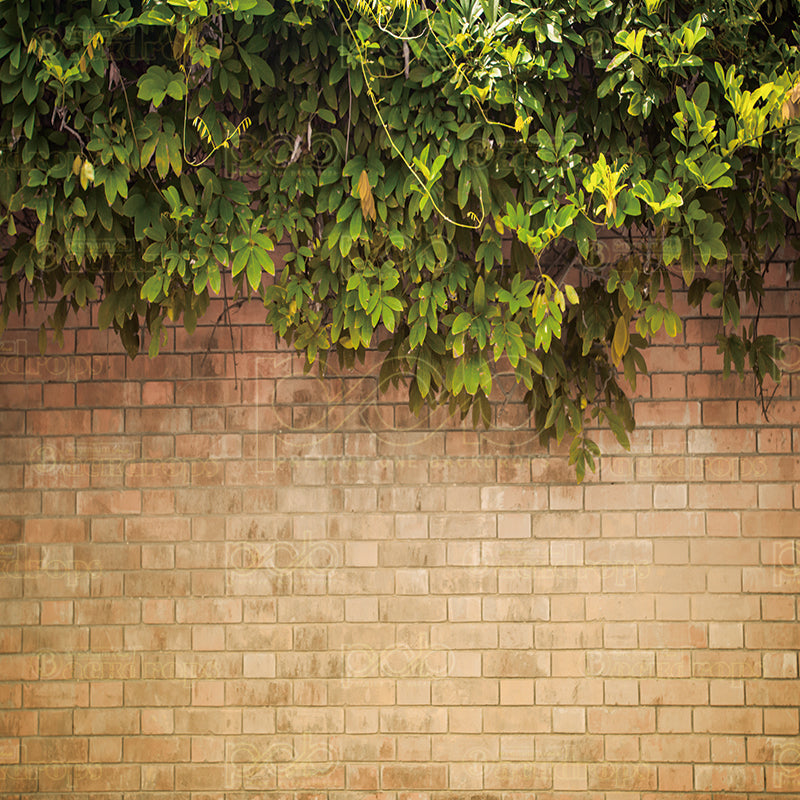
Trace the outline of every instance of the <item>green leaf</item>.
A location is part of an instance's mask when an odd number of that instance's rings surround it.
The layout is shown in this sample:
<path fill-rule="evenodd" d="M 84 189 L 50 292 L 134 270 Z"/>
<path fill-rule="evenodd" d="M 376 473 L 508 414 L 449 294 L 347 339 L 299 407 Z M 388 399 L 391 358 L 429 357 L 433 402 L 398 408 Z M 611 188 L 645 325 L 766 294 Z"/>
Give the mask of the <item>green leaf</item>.
<path fill-rule="evenodd" d="M 144 299 L 146 299 L 151 302 L 154 302 L 162 291 L 163 281 L 163 274 L 155 274 L 146 280 L 141 289 L 140 296 Z"/>
<path fill-rule="evenodd" d="M 261 281 L 262 269 L 260 264 L 251 251 L 251 254 L 248 260 L 246 273 L 248 282 L 251 288 L 255 291 L 258 289 Z"/>
<path fill-rule="evenodd" d="M 679 258 L 680 258 L 682 246 L 680 238 L 676 235 L 672 235 L 665 239 L 662 246 L 662 257 L 665 264 L 668 265 Z"/>
<path fill-rule="evenodd" d="M 484 280 L 482 276 L 477 279 L 474 290 L 473 299 L 473 306 L 478 314 L 483 314 L 486 309 L 486 297 Z"/>
<path fill-rule="evenodd" d="M 459 314 L 454 321 L 451 330 L 451 332 L 455 335 L 462 333 L 470 327 L 472 320 L 472 315 L 465 311 Z"/>
<path fill-rule="evenodd" d="M 170 163 L 169 160 L 169 149 L 167 139 L 160 137 L 157 144 L 155 152 L 155 161 L 158 174 L 162 179 L 165 178 L 169 170 Z"/>
<path fill-rule="evenodd" d="M 73 234 L 70 248 L 79 264 L 83 261 L 86 245 L 86 234 L 85 229 L 79 225 L 75 227 Z"/>

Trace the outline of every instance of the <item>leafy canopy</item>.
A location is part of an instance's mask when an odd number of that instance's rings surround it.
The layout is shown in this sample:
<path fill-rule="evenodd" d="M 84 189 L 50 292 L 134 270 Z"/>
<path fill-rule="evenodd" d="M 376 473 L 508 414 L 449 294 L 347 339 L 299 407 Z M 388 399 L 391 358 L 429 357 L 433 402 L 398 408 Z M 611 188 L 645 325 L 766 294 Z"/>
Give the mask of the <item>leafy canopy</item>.
<path fill-rule="evenodd" d="M 695 306 L 707 296 L 721 321 L 719 344 L 728 369 L 779 379 L 777 341 L 739 318 L 744 301 L 759 306 L 771 257 L 795 230 L 800 207 L 796 186 L 800 157 L 800 58 L 796 0 L 712 0 L 701 5 L 665 0 L 620 3 L 609 0 L 449 0 L 424 4 L 374 0 L 202 0 L 31 0 L 0 5 L 0 217 L 7 243 L 2 258 L 2 323 L 24 303 L 54 299 L 49 323 L 58 338 L 70 312 L 97 302 L 99 326 L 116 330 L 128 352 L 157 354 L 171 319 L 192 331 L 229 270 L 237 296 L 264 302 L 266 324 L 323 367 L 333 350 L 346 364 L 376 345 L 386 353 L 380 384 L 405 378 L 414 411 L 443 404 L 488 424 L 493 377 L 501 363 L 527 389 L 526 400 L 543 441 L 572 435 L 571 457 L 580 480 L 599 451 L 585 431 L 592 420 L 606 421 L 623 445 L 634 423 L 622 381 L 633 387 L 645 365 L 641 350 L 660 329 L 677 336 L 682 320 L 672 307 L 672 290 L 685 284 Z M 290 246 L 278 275 L 271 254 L 278 241 Z M 608 236 L 615 240 L 614 258 L 603 254 Z"/>

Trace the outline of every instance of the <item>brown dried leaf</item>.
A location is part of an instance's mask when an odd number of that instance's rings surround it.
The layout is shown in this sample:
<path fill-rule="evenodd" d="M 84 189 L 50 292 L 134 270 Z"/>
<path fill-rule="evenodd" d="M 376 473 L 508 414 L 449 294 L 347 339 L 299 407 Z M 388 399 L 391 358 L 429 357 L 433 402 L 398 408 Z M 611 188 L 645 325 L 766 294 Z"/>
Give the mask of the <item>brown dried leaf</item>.
<path fill-rule="evenodd" d="M 370 186 L 368 174 L 366 170 L 362 170 L 359 180 L 358 187 L 358 191 L 361 203 L 362 213 L 366 219 L 367 215 L 373 222 L 376 220 L 376 209 Z"/>

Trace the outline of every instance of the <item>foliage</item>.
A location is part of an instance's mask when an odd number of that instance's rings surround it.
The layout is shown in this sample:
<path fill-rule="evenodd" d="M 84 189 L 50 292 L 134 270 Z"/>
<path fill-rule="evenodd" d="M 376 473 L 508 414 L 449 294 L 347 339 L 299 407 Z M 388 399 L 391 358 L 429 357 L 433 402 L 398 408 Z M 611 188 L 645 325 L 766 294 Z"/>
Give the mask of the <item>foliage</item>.
<path fill-rule="evenodd" d="M 672 337 L 682 329 L 671 291 L 684 283 L 695 306 L 707 298 L 721 319 L 720 350 L 742 376 L 748 362 L 758 382 L 779 377 L 776 341 L 740 319 L 745 300 L 759 307 L 770 257 L 794 233 L 800 205 L 795 186 L 800 159 L 800 60 L 796 0 L 713 0 L 701 6 L 670 0 L 616 3 L 611 0 L 453 0 L 427 5 L 374 0 L 213 0 L 31 0 L 0 5 L 0 219 L 9 237 L 1 268 L 3 321 L 25 302 L 56 301 L 49 321 L 58 338 L 70 312 L 97 302 L 99 326 L 116 330 L 129 353 L 158 353 L 170 318 L 192 331 L 229 269 L 238 295 L 263 301 L 267 324 L 324 368 L 330 351 L 349 364 L 371 346 L 385 350 L 382 386 L 404 375 L 414 411 L 443 404 L 488 423 L 495 365 L 504 363 L 527 389 L 526 399 L 543 442 L 569 434 L 579 480 L 599 450 L 585 432 L 592 420 L 606 421 L 624 445 L 634 421 L 621 381 L 635 388 L 648 340 L 663 328 Z M 281 240 L 291 245 L 283 270 L 274 275 L 273 246 Z M 619 256 L 604 257 L 602 236 L 619 239 Z"/>

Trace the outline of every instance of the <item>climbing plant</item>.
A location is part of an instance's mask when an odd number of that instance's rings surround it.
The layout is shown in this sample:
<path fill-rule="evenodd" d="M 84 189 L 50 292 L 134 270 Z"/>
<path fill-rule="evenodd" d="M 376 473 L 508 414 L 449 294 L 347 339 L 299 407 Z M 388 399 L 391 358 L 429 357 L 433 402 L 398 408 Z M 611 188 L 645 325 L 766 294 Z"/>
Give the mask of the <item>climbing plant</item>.
<path fill-rule="evenodd" d="M 230 274 L 235 299 L 263 303 L 265 323 L 324 370 L 332 352 L 347 365 L 375 346 L 385 353 L 380 386 L 404 381 L 413 411 L 448 403 L 452 411 L 490 423 L 493 378 L 500 363 L 521 385 L 541 442 L 572 436 L 570 456 L 580 480 L 600 450 L 586 432 L 600 420 L 626 445 L 634 421 L 626 394 L 646 367 L 642 352 L 654 334 L 682 331 L 671 293 L 687 286 L 689 302 L 718 317 L 725 370 L 753 371 L 758 387 L 780 378 L 777 340 L 757 329 L 765 275 L 779 249 L 796 234 L 800 159 L 800 8 L 796 0 L 715 0 L 699 5 L 670 0 L 543 0 L 406 0 L 29 0 L 0 5 L 0 218 L 2 226 L 2 325 L 25 304 L 49 303 L 49 326 L 42 326 L 39 345 L 60 334 L 70 313 L 94 302 L 100 328 L 116 330 L 129 354 L 159 353 L 171 319 L 192 330 Z M 289 246 L 277 270 L 272 252 L 279 241 Z"/>

